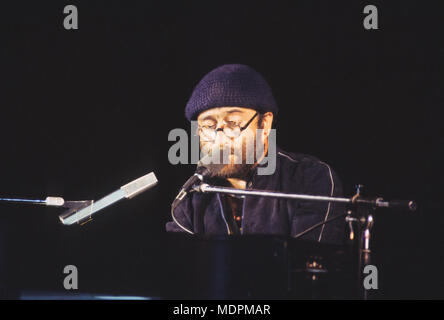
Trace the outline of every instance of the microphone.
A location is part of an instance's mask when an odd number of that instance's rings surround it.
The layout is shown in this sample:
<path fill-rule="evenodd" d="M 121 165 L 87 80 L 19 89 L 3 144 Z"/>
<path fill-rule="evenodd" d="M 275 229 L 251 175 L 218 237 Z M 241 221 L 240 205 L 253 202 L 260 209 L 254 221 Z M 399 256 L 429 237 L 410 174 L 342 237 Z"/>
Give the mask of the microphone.
<path fill-rule="evenodd" d="M 211 155 L 207 155 L 198 162 L 196 171 L 193 176 L 188 179 L 182 187 L 179 193 L 174 200 L 171 206 L 171 215 L 173 220 L 181 229 L 190 234 L 194 234 L 194 232 L 181 225 L 179 221 L 175 218 L 174 211 L 175 209 L 188 193 L 191 187 L 195 184 L 199 182 L 203 182 L 205 179 L 213 177 L 222 169 L 224 165 L 220 164 L 213 164 L 211 161 Z"/>
<path fill-rule="evenodd" d="M 211 162 L 211 156 L 207 155 L 198 162 L 196 171 L 193 176 L 188 179 L 182 187 L 179 193 L 176 197 L 173 203 L 173 206 L 182 200 L 188 193 L 190 188 L 195 184 L 199 182 L 203 182 L 206 179 L 214 177 L 223 167 L 223 164 L 215 164 Z"/>
<path fill-rule="evenodd" d="M 95 202 L 94 202 L 78 211 L 69 210 L 58 217 L 64 225 L 71 225 L 75 223 L 79 223 L 85 220 L 90 220 L 92 215 L 101 210 L 119 201 L 124 198 L 131 199 L 137 195 L 156 185 L 158 181 L 154 173 L 151 172 L 121 187 L 116 191 Z"/>

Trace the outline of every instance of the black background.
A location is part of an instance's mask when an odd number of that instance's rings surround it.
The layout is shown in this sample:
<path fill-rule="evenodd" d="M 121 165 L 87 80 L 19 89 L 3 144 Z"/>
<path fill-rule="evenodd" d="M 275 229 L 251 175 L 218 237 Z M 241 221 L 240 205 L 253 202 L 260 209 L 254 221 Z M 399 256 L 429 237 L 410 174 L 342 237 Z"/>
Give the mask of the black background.
<path fill-rule="evenodd" d="M 79 285 L 84 292 L 154 293 L 162 283 L 158 276 L 165 222 L 169 220 L 169 206 L 178 189 L 194 170 L 194 165 L 171 165 L 168 160 L 168 132 L 175 128 L 190 129 L 182 111 L 195 84 L 210 70 L 224 63 L 242 63 L 250 65 L 263 74 L 271 86 L 280 109 L 277 125 L 277 142 L 284 150 L 312 154 L 330 164 L 341 177 L 346 195 L 352 195 L 356 184 L 364 184 L 366 194 L 417 200 L 420 209 L 415 213 L 381 211 L 376 217 L 374 245 L 382 285 L 379 292 L 382 298 L 444 298 L 442 226 L 444 222 L 442 199 L 442 137 L 443 9 L 437 2 L 403 1 L 306 1 L 76 1 L 64 3 L 59 1 L 20 1 L 3 3 L 0 11 L 1 151 L 0 197 L 44 198 L 48 195 L 61 196 L 68 200 L 98 199 L 139 176 L 154 171 L 159 180 L 158 186 L 131 200 L 121 202 L 96 215 L 96 219 L 82 227 L 67 228 L 58 223 L 58 209 L 32 206 L 1 204 L 0 217 L 3 257 L 1 278 L 14 290 L 62 290 L 63 266 L 74 263 L 80 270 Z M 380 30 L 364 30 L 362 9 L 368 4 L 378 5 Z M 63 7 L 68 4 L 75 4 L 79 11 L 79 30 L 63 29 Z"/>

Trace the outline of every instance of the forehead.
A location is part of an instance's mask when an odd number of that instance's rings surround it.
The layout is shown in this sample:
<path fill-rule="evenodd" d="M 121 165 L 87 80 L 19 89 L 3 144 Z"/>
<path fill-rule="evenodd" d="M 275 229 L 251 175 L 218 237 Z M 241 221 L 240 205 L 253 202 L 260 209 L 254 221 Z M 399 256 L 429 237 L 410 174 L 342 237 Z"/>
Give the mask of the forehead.
<path fill-rule="evenodd" d="M 208 118 L 219 118 L 224 117 L 231 114 L 236 115 L 243 117 L 245 116 L 246 117 L 254 115 L 256 111 L 254 109 L 241 107 L 218 107 L 216 108 L 212 108 L 205 111 L 199 114 L 198 119 L 198 121 L 201 120 Z"/>

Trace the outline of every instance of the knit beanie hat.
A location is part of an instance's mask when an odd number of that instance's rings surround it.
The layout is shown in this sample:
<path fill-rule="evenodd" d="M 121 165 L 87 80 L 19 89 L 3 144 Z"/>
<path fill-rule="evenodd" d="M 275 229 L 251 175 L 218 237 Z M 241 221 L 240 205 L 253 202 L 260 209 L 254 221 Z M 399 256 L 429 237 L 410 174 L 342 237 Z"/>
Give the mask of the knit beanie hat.
<path fill-rule="evenodd" d="M 203 77 L 201 81 L 196 86 L 185 108 L 185 116 L 189 121 L 196 120 L 200 113 L 211 108 L 233 106 L 244 107 L 254 109 L 262 113 L 270 111 L 276 116 L 278 109 L 270 87 L 263 77 L 259 73 L 249 66 L 238 64 L 227 64 L 219 67 L 213 70 Z"/>

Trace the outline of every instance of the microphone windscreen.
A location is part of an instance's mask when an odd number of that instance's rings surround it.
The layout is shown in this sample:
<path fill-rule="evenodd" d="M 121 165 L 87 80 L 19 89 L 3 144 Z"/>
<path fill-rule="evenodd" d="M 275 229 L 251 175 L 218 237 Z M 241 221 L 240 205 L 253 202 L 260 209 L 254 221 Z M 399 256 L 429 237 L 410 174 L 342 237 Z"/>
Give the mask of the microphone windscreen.
<path fill-rule="evenodd" d="M 125 185 L 120 188 L 124 191 L 125 195 L 126 198 L 130 199 L 150 188 L 156 185 L 158 181 L 153 171 L 150 173 L 145 175 Z"/>
<path fill-rule="evenodd" d="M 63 206 L 65 201 L 64 200 L 63 198 L 59 197 L 47 197 L 45 201 L 45 204 L 48 206 Z"/>
<path fill-rule="evenodd" d="M 207 155 L 200 159 L 197 165 L 197 169 L 202 168 L 202 167 L 208 169 L 204 172 L 204 176 L 207 178 L 211 178 L 215 176 L 222 170 L 225 165 L 223 164 L 217 163 L 213 163 L 213 158 L 209 155 Z"/>

